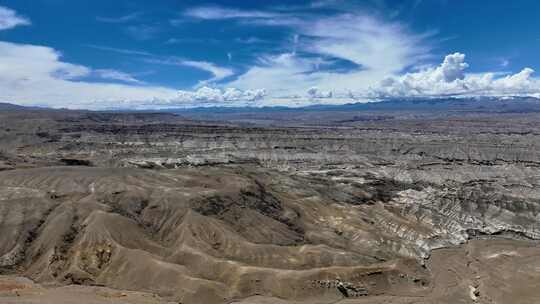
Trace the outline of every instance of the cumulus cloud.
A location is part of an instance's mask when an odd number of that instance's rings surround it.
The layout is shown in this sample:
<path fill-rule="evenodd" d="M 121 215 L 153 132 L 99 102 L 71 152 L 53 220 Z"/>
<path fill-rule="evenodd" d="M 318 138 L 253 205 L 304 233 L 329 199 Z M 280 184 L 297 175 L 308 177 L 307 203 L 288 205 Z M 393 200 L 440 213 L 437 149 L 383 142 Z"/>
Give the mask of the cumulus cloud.
<path fill-rule="evenodd" d="M 31 24 L 30 20 L 24 17 L 20 16 L 13 10 L 6 7 L 0 6 L 0 30 L 5 30 L 13 28 L 17 26 L 27 25 Z"/>
<path fill-rule="evenodd" d="M 458 79 L 460 80 L 465 79 L 464 70 L 470 66 L 464 62 L 465 58 L 465 55 L 460 53 L 455 53 L 446 56 L 443 62 L 440 67 L 436 68 L 433 74 L 437 80 L 444 79 L 445 82 L 451 82 Z"/>
<path fill-rule="evenodd" d="M 224 91 L 223 95 L 225 100 L 232 101 L 247 101 L 252 102 L 261 100 L 265 98 L 267 94 L 266 90 L 264 89 L 259 89 L 242 91 L 235 88 L 228 88 Z"/>
<path fill-rule="evenodd" d="M 487 95 L 491 96 L 506 95 L 532 95 L 540 93 L 540 81 L 532 76 L 534 70 L 527 68 L 518 73 L 502 76 L 490 72 L 484 73 L 469 74 L 465 73 L 466 69 L 470 66 L 465 62 L 465 55 L 460 53 L 454 53 L 446 56 L 444 60 L 439 66 L 425 69 L 418 72 L 408 73 L 398 77 L 391 77 L 385 79 L 371 91 L 372 96 L 379 97 L 418 97 L 441 96 L 452 96 L 465 95 L 470 96 Z"/>
<path fill-rule="evenodd" d="M 328 98 L 332 98 L 333 96 L 333 92 L 331 91 L 322 91 L 317 87 L 312 87 L 307 91 L 308 97 L 317 99 Z"/>
<path fill-rule="evenodd" d="M 227 103 L 228 104 L 249 104 L 263 99 L 266 95 L 266 91 L 263 89 L 242 91 L 235 88 L 228 88 L 223 90 L 218 88 L 202 87 L 195 91 L 180 91 L 177 98 L 172 102 L 180 101 L 184 103 L 188 103 L 200 105 L 211 105 Z"/>

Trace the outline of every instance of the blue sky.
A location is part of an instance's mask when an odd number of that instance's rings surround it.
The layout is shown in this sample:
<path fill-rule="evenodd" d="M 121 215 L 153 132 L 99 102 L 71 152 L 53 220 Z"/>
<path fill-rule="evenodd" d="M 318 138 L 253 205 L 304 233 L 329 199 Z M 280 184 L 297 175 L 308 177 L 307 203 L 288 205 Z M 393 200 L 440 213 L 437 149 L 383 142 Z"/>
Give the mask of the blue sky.
<path fill-rule="evenodd" d="M 200 1 L 92 0 L 2 0 L 0 4 L 0 101 L 23 104 L 76 108 L 156 108 L 219 105 L 298 105 L 373 101 L 388 97 L 411 97 L 499 95 L 525 95 L 540 96 L 540 83 L 533 70 L 538 69 L 540 48 L 540 2 L 529 0 L 501 1 L 433 0 L 378 0 L 356 1 L 325 0 L 303 1 Z"/>

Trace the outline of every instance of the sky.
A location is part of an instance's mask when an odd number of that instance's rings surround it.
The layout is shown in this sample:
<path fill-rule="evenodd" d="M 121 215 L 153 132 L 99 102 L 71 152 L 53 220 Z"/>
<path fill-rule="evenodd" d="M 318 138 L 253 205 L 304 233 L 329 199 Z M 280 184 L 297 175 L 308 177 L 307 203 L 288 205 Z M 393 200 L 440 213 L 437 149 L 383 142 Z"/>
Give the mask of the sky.
<path fill-rule="evenodd" d="M 501 0 L 481 1 L 459 0 L 372 0 L 252 1 L 94 0 L 0 0 L 0 102 L 74 109 L 148 109 L 209 106 L 297 106 L 375 101 L 387 98 L 433 98 L 451 96 L 540 96 L 540 80 L 534 72 L 540 65 L 540 2 L 532 0 Z"/>

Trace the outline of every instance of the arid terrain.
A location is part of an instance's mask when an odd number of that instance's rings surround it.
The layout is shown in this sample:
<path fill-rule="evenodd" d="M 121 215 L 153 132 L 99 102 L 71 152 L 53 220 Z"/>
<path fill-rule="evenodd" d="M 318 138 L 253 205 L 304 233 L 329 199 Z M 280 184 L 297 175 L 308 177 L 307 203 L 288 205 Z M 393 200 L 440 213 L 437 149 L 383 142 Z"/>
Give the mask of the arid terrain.
<path fill-rule="evenodd" d="M 37 109 L 0 105 L 0 303 L 181 303 L 186 304 L 251 303 L 256 304 L 329 303 L 500 303 L 540 303 L 540 114 L 537 103 L 489 105 L 491 101 L 485 103 L 413 104 L 409 107 L 381 107 L 258 111 L 189 111 L 145 113 L 141 112 L 95 112 Z"/>

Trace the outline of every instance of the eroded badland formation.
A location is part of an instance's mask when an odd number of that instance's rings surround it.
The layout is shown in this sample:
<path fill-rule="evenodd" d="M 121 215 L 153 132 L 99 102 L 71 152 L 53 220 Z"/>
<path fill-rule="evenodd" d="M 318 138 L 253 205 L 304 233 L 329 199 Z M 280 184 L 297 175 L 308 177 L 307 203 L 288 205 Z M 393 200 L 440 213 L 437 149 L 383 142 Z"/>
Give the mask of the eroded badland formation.
<path fill-rule="evenodd" d="M 105 113 L 25 109 L 5 106 L 0 115 L 0 303 L 313 303 L 540 303 L 540 114 L 536 111 L 504 111 L 504 106 L 468 108 L 394 110 L 300 111 L 240 113 Z"/>

